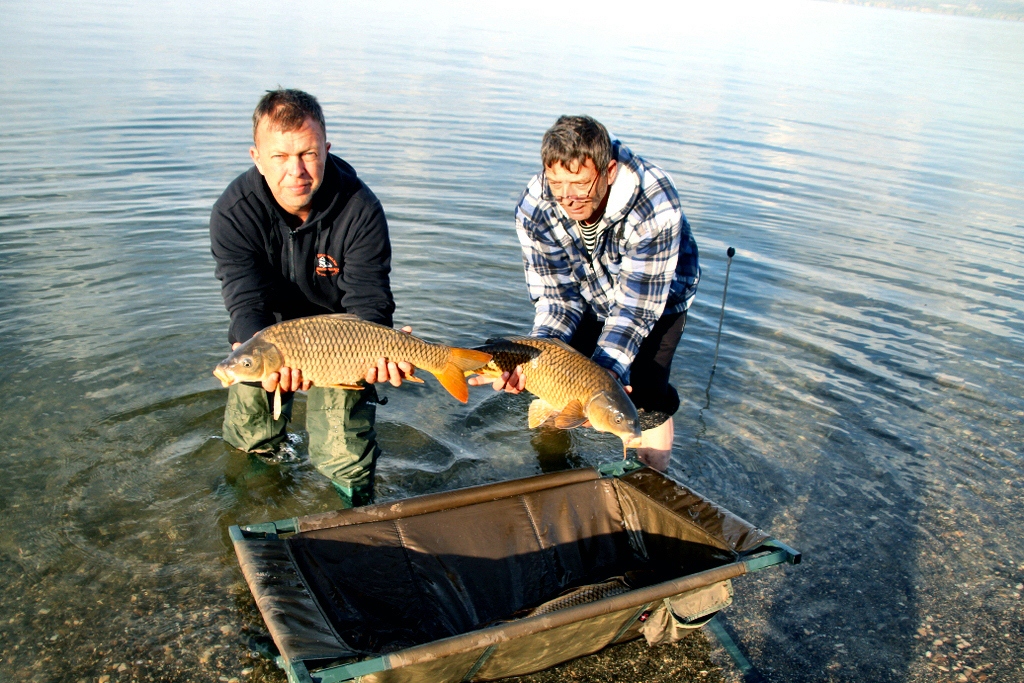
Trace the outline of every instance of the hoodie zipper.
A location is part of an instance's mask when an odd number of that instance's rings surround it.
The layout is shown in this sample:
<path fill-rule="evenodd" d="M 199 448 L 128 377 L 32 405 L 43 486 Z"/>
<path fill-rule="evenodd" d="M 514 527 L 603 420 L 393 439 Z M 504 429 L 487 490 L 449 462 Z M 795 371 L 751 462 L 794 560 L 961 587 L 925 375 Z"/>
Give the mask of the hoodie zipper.
<path fill-rule="evenodd" d="M 296 283 L 297 272 L 296 251 L 296 243 L 298 230 L 289 229 L 288 248 L 288 276 L 291 282 Z M 318 250 L 318 253 L 322 253 L 324 249 L 320 243 L 324 238 L 324 234 L 322 228 L 322 220 L 318 220 L 316 226 L 316 237 L 314 243 Z"/>
<path fill-rule="evenodd" d="M 296 234 L 294 230 L 289 230 L 289 278 L 294 284 L 296 281 L 296 273 L 297 269 L 296 265 L 295 246 Z"/>

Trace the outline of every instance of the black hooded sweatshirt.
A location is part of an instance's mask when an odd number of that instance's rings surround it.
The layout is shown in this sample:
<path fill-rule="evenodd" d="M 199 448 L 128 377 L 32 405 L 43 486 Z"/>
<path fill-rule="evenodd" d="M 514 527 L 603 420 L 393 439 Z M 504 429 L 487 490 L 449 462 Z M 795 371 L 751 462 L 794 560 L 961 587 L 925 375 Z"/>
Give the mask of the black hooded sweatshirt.
<path fill-rule="evenodd" d="M 328 154 L 323 183 L 314 195 L 310 214 L 304 223 L 279 207 L 259 170 L 254 166 L 233 181 L 214 205 L 210 222 L 211 250 L 216 263 L 215 275 L 222 283 L 222 294 L 230 317 L 229 342 L 244 342 L 266 326 L 282 320 L 327 313 L 351 313 L 369 321 L 391 326 L 395 307 L 389 281 L 391 250 L 386 219 L 380 202 L 346 161 Z"/>

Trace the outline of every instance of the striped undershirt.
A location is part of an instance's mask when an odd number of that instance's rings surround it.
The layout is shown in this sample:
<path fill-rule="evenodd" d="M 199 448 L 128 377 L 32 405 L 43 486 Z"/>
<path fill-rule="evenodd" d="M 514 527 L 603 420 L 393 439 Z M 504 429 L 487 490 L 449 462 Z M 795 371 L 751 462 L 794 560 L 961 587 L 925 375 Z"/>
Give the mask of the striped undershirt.
<path fill-rule="evenodd" d="M 599 238 L 603 228 L 604 220 L 600 220 L 591 225 L 586 225 L 580 221 L 575 222 L 586 251 L 588 258 L 592 258 Z"/>

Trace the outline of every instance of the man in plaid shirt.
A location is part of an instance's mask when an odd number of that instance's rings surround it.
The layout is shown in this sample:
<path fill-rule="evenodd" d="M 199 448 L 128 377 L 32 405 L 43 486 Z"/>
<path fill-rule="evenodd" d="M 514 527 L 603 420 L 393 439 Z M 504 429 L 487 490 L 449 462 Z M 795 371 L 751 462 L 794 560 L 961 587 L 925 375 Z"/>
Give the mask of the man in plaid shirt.
<path fill-rule="evenodd" d="M 638 448 L 638 459 L 663 471 L 668 467 L 674 435 L 673 415 L 679 407 L 678 393 L 668 382 L 671 362 L 685 325 L 686 312 L 694 298 L 700 274 L 697 247 L 672 180 L 664 171 L 634 154 L 618 141 L 612 141 L 603 125 L 587 116 L 562 116 L 544 135 L 541 151 L 544 170 L 531 179 L 516 208 L 516 228 L 522 248 L 528 290 L 536 308 L 532 336 L 562 339 L 604 367 L 632 389 L 630 395 L 640 412 L 643 433 Z M 518 369 L 493 382 L 495 389 L 519 393 L 525 384 Z"/>

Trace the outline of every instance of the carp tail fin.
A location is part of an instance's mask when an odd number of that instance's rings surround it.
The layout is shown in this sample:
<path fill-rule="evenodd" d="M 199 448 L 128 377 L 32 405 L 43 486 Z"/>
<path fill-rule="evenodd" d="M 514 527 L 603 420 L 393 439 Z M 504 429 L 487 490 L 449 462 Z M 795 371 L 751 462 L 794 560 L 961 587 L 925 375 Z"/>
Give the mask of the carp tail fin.
<path fill-rule="evenodd" d="M 491 355 L 483 352 L 460 348 L 451 348 L 448 362 L 442 370 L 433 373 L 444 388 L 454 397 L 462 403 L 468 403 L 468 385 L 466 381 L 466 373 L 477 369 L 487 364 L 491 360 Z"/>

